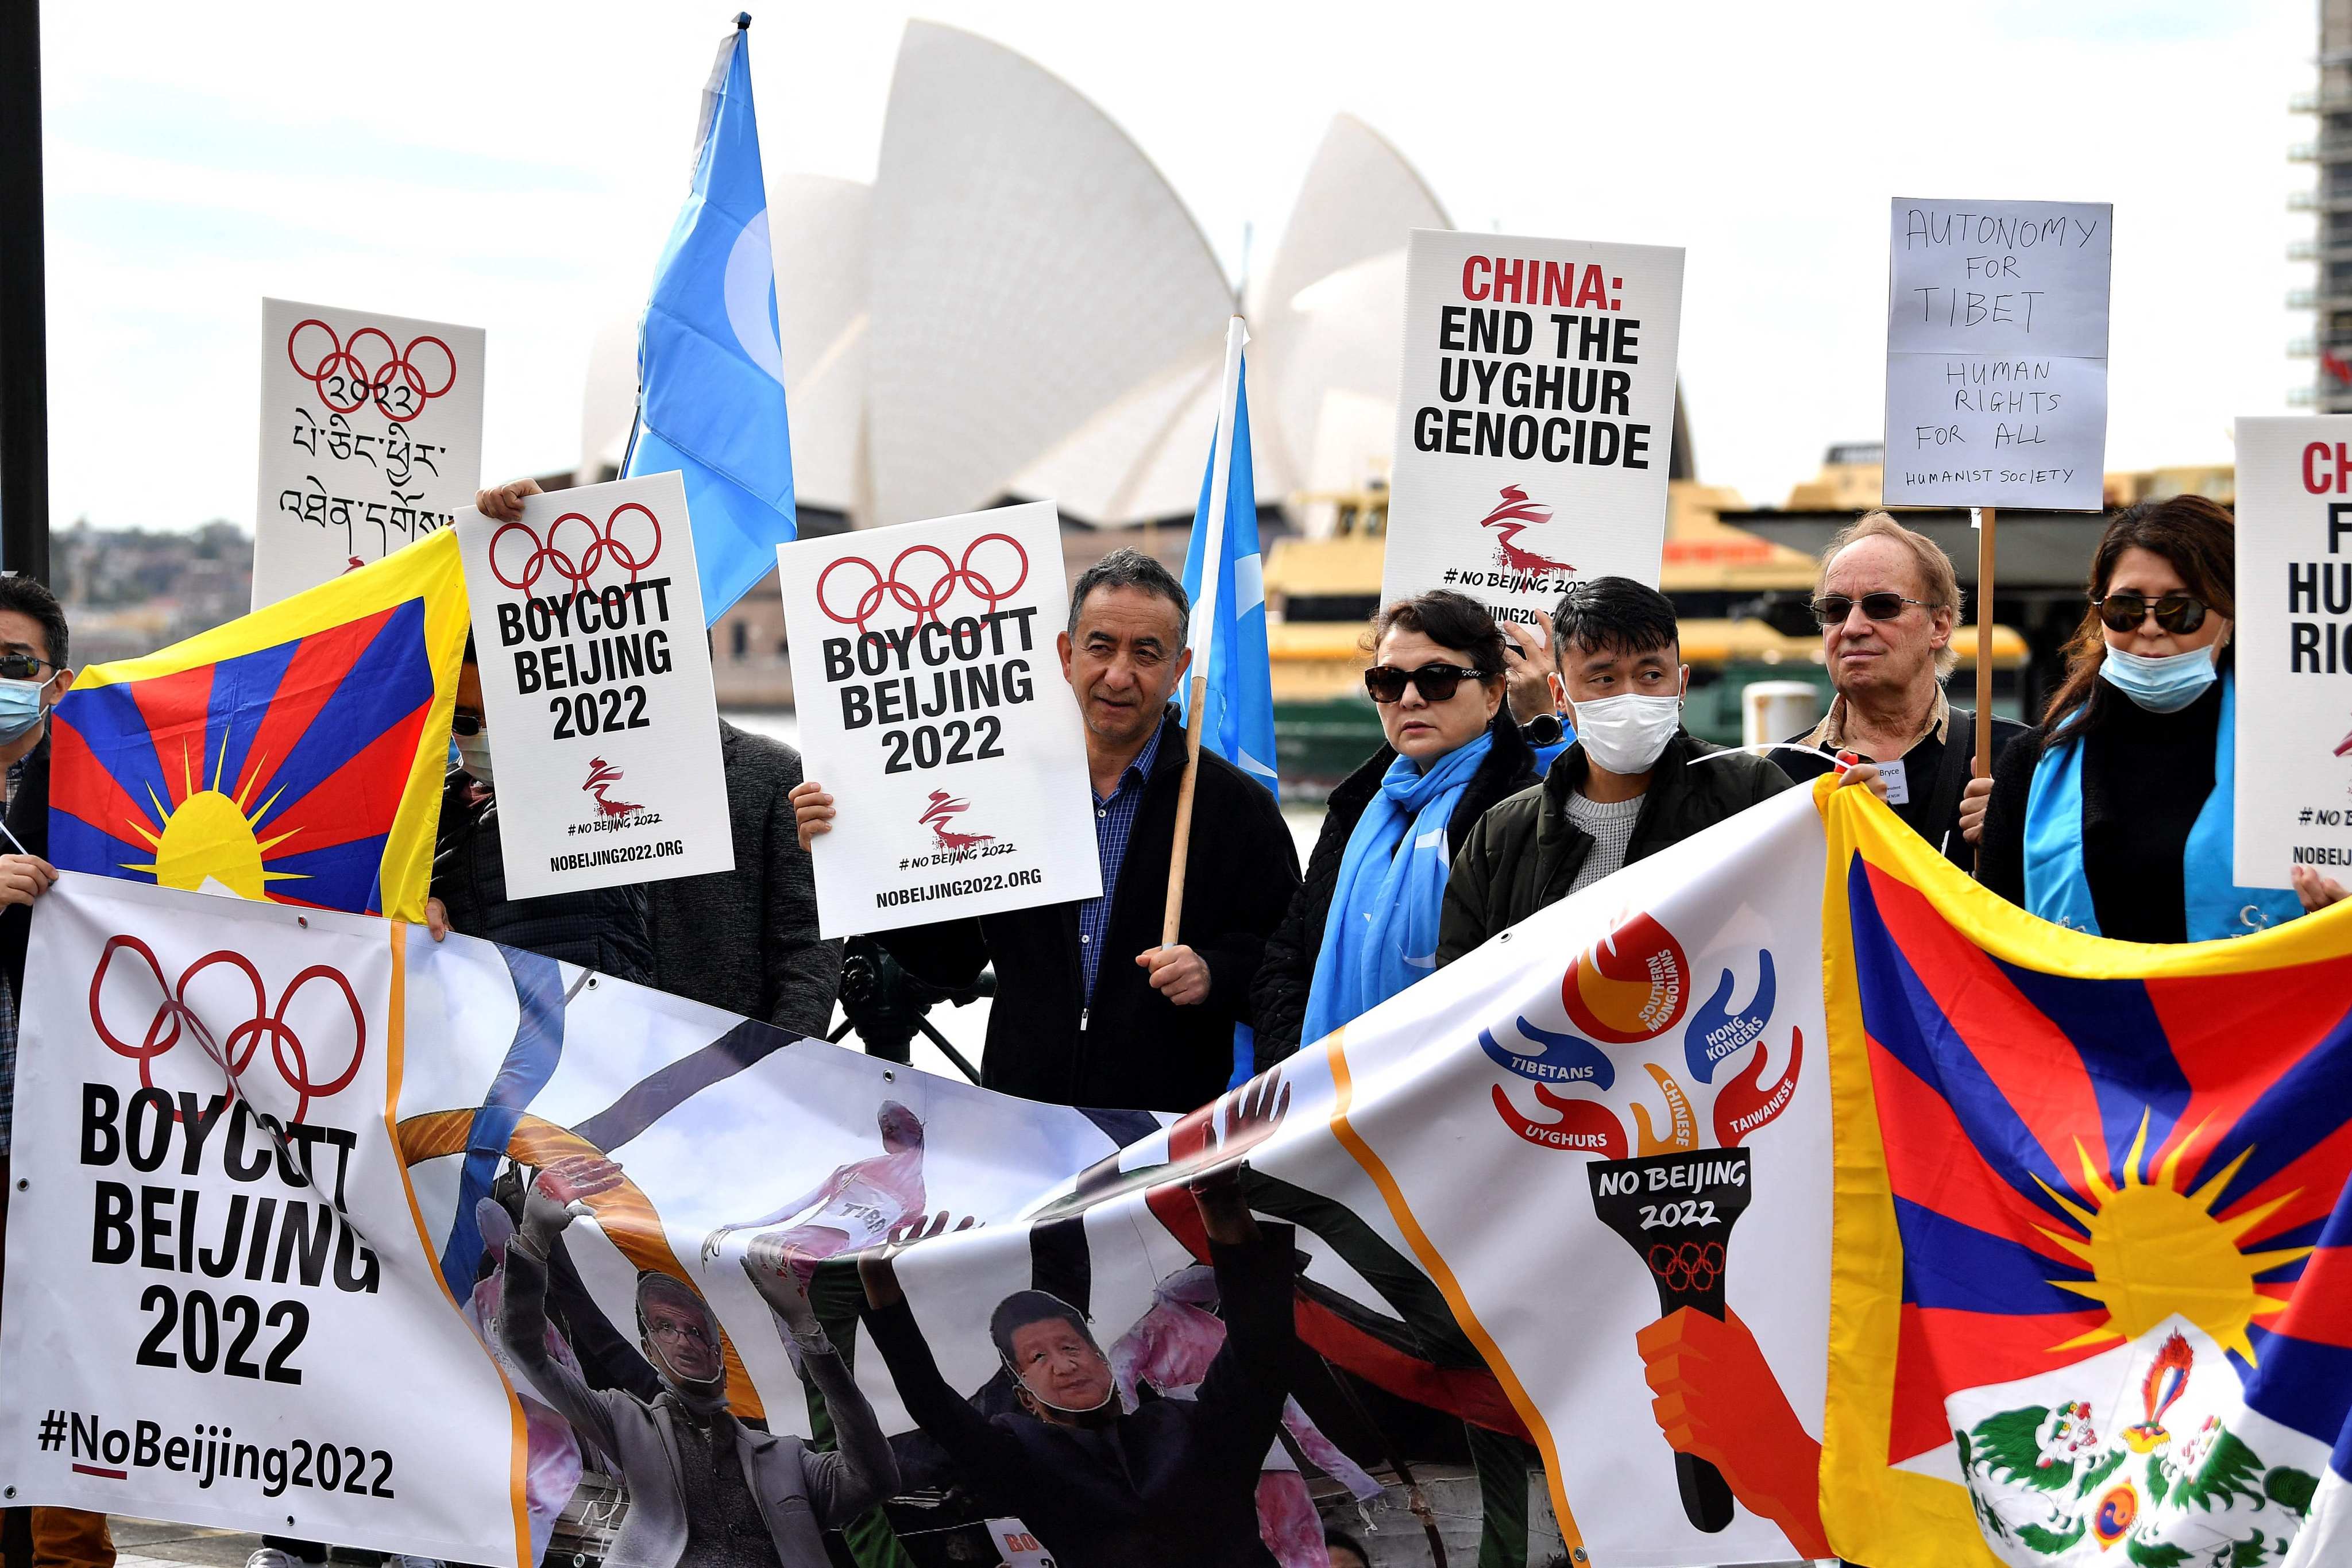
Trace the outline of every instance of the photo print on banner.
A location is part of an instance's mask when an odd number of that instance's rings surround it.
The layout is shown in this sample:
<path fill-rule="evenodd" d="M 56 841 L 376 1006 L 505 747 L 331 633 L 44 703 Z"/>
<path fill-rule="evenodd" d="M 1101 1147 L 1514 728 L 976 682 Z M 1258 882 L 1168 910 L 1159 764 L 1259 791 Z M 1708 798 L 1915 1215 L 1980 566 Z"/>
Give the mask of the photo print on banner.
<path fill-rule="evenodd" d="M 485 333 L 476 328 L 268 299 L 263 300 L 261 399 L 252 605 L 256 610 L 378 559 L 450 522 L 478 492 L 483 411 Z"/>
<path fill-rule="evenodd" d="M 691 531 L 679 477 L 672 472 L 525 498 L 520 520 L 498 523 L 468 507 L 457 520 L 500 816 L 502 856 L 510 898 L 727 871 L 734 863 L 713 687 Z"/>
<path fill-rule="evenodd" d="M 778 548 L 782 604 L 790 642 L 805 773 L 845 804 L 839 817 L 814 847 L 821 931 L 829 938 L 1099 895 L 1083 733 L 1059 666 L 1056 638 L 1065 631 L 1068 595 L 1054 503 L 1033 503 L 791 543 Z"/>
<path fill-rule="evenodd" d="M 1684 259 L 1679 248 L 1414 229 L 1409 242 L 1402 363 L 1381 596 L 1385 603 L 1441 587 L 1470 594 L 1503 618 L 1528 624 L 1548 620 L 1569 583 L 1611 574 L 1657 582 L 1664 534 Z"/>

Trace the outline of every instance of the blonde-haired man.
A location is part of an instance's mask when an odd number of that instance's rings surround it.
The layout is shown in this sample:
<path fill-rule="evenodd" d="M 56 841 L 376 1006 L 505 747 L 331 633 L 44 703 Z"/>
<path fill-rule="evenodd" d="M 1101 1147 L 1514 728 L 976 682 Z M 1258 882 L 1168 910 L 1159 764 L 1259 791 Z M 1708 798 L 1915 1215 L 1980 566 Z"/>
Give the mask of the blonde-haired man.
<path fill-rule="evenodd" d="M 1890 805 L 1906 823 L 1965 869 L 1972 864 L 1973 849 L 1959 831 L 1959 809 L 1974 756 L 1974 713 L 1949 706 L 1941 684 L 1957 662 L 1950 642 L 1963 603 L 1952 562 L 1932 539 L 1901 525 L 1885 511 L 1872 511 L 1839 532 L 1823 554 L 1811 605 L 1823 636 L 1823 656 L 1836 695 L 1822 722 L 1793 742 L 1822 752 L 1820 762 L 1787 751 L 1771 753 L 1776 763 L 1799 782 L 1829 771 L 1841 752 L 1879 763 Z M 1994 757 L 2024 727 L 1996 717 L 1991 723 Z"/>

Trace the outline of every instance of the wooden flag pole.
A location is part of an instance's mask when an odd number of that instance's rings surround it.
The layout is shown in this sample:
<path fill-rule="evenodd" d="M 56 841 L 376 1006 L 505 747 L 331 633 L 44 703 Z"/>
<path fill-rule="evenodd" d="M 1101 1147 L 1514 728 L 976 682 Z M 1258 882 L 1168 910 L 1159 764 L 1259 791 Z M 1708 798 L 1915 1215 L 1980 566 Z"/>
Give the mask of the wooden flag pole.
<path fill-rule="evenodd" d="M 1988 505 L 1975 510 L 1979 528 L 1976 621 L 1976 708 L 1974 724 L 1972 777 L 1988 777 L 1990 768 L 1993 668 L 1992 662 L 1992 613 L 1996 550 L 1996 508 Z"/>
<path fill-rule="evenodd" d="M 1223 550 L 1237 397 L 1245 331 L 1243 318 L 1236 314 L 1229 320 L 1218 422 L 1213 453 L 1206 531 L 1202 542 L 1200 594 L 1193 606 L 1189 645 L 1192 653 L 1186 728 L 1186 765 L 1180 785 L 1163 918 L 1162 946 L 1177 943 L 1181 913 L 1202 735 L 1202 715 L 1213 642 L 1218 586 L 1222 577 Z"/>

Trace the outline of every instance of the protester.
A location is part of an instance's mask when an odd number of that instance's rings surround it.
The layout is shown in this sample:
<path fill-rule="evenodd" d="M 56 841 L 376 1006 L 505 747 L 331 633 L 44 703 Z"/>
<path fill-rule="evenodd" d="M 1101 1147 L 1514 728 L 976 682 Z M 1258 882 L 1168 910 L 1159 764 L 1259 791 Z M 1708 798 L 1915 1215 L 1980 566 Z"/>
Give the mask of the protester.
<path fill-rule="evenodd" d="M 647 935 L 646 887 L 632 884 L 569 891 L 527 899 L 508 898 L 494 786 L 494 771 L 475 644 L 467 636 L 451 727 L 460 757 L 445 782 L 426 919 L 436 941 L 453 930 L 641 984 L 654 984 L 654 963 Z"/>
<path fill-rule="evenodd" d="M 1291 1226 L 1258 1225 L 1242 1196 L 1237 1164 L 1194 1180 L 1192 1194 L 1209 1242 L 1226 1334 L 1192 1398 L 1153 1400 L 1125 1413 L 1111 1368 L 1080 1310 L 1038 1289 L 1019 1291 L 997 1304 L 989 1332 L 1015 1386 L 1023 1413 L 985 1415 L 947 1384 L 900 1289 L 887 1247 L 860 1254 L 868 1328 L 908 1411 L 925 1433 L 1018 1515 L 1064 1568 L 1276 1568 L 1261 1535 L 1256 1504 L 1261 1466 L 1281 1426 L 1297 1341 L 1293 1320 L 1294 1258 Z"/>
<path fill-rule="evenodd" d="M 508 1245 L 499 1335 L 506 1354 L 624 1481 L 631 1501 L 625 1521 L 605 1560 L 632 1568 L 737 1568 L 763 1563 L 781 1568 L 825 1568 L 829 1562 L 821 1530 L 840 1528 L 898 1489 L 897 1465 L 877 1420 L 777 1248 L 754 1247 L 742 1262 L 801 1370 L 823 1394 L 838 1447 L 818 1453 L 796 1437 L 758 1431 L 737 1423 L 729 1408 L 720 1330 L 709 1306 L 692 1288 L 667 1274 L 646 1272 L 638 1278 L 637 1310 L 644 1352 L 661 1378 L 664 1392 L 650 1403 L 621 1390 L 593 1390 L 579 1373 L 547 1352 L 545 1304 L 550 1252 L 579 1202 L 621 1184 L 620 1166 L 596 1156 L 575 1156 L 551 1163 L 529 1188 L 521 1227 Z"/>
<path fill-rule="evenodd" d="M 946 989 L 965 988 L 992 959 L 998 974 L 982 1068 L 985 1087 L 1038 1100 L 1108 1108 L 1186 1111 L 1216 1097 L 1232 1073 L 1234 1025 L 1248 1020 L 1251 989 L 1265 945 L 1298 887 L 1296 851 L 1270 792 L 1204 747 L 1200 757 L 1178 943 L 1160 945 L 1178 796 L 1186 761 L 1184 730 L 1166 702 L 1190 667 L 1185 637 L 1190 605 L 1182 585 L 1150 555 L 1121 548 L 1079 576 L 1057 652 L 1085 728 L 1103 894 L 1099 898 L 887 931 L 877 938 L 916 977 Z M 792 792 L 804 845 L 845 809 L 815 780 Z"/>
<path fill-rule="evenodd" d="M 72 684 L 68 628 L 63 607 L 44 584 L 22 574 L 0 574 L 0 769 L 6 776 L 5 854 L 0 854 L 0 1258 L 4 1258 L 13 1118 L 13 1085 L 18 1045 L 18 1021 L 32 906 L 58 876 L 47 859 L 49 780 L 48 711 Z M 108 1568 L 116 1559 L 104 1513 L 54 1508 L 6 1510 L 0 1518 L 0 1550 L 15 1568 L 22 1552 L 39 1568 Z"/>
<path fill-rule="evenodd" d="M 2295 893 L 2234 885 L 2235 679 L 2230 642 L 2234 613 L 2234 526 L 2229 512 L 2206 498 L 2187 495 L 2135 505 L 2112 521 L 2093 555 L 2087 614 L 2069 647 L 2069 674 L 2036 728 L 2010 748 L 1990 779 L 1971 792 L 1981 838 L 1978 876 L 1986 886 L 2041 918 L 2118 940 L 2171 943 L 2246 934 L 2343 897 L 2340 884 L 2297 867 Z"/>
<path fill-rule="evenodd" d="M 1824 552 L 1811 606 L 1822 631 L 1823 657 L 1835 693 L 1828 713 L 1813 730 L 1790 741 L 1818 753 L 1775 751 L 1771 760 L 1799 783 L 1832 770 L 1841 752 L 1876 763 L 1888 785 L 1887 801 L 1901 820 L 1965 870 L 1974 865 L 1974 846 L 1961 833 L 1960 812 L 1975 754 L 1975 713 L 1948 702 L 1943 684 L 1958 662 L 1950 642 L 1963 603 L 1952 561 L 1932 539 L 1903 526 L 1884 511 L 1872 511 L 1840 531 Z M 1990 721 L 1993 761 L 2025 726 L 1996 717 Z"/>
<path fill-rule="evenodd" d="M 1486 608 L 1465 595 L 1442 589 L 1392 604 L 1375 616 L 1366 641 L 1375 658 L 1364 678 L 1387 740 L 1334 791 L 1303 884 L 1270 940 L 1254 990 L 1256 1068 L 1261 1071 L 1433 973 L 1440 916 L 1452 859 L 1486 809 L 1538 781 L 1536 756 L 1506 706 L 1506 637 Z"/>
<path fill-rule="evenodd" d="M 1764 758 L 1721 751 L 1689 735 L 1679 721 L 1689 672 L 1681 663 L 1675 611 L 1664 595 L 1630 578 L 1602 577 L 1575 586 L 1564 596 L 1552 623 L 1556 694 L 1568 709 L 1577 739 L 1550 767 L 1542 783 L 1510 796 L 1484 814 L 1454 859 L 1444 898 L 1436 963 L 1451 963 L 1537 910 L 1790 786 L 1787 775 Z"/>
<path fill-rule="evenodd" d="M 800 1035 L 823 1036 L 830 1027 L 842 963 L 842 944 L 819 937 L 813 870 L 792 818 L 789 792 L 802 781 L 802 760 L 796 749 L 720 721 L 719 726 L 734 854 L 733 870 L 648 884 L 646 926 L 656 987 Z M 543 493 L 536 481 L 525 479 L 478 492 L 476 509 L 499 522 L 520 520 L 524 497 Z"/>

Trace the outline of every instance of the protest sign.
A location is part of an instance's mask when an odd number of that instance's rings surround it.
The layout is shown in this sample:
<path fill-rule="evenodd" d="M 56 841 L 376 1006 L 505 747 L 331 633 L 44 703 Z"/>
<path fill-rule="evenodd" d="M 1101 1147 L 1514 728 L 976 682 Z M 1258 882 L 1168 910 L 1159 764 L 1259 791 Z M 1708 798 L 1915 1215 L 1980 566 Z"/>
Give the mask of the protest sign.
<path fill-rule="evenodd" d="M 383 556 L 442 526 L 475 498 L 479 480 L 485 335 L 481 329 L 268 299 L 263 301 L 260 435 L 252 604 L 257 609 Z"/>
<path fill-rule="evenodd" d="M 1941 201 L 1896 197 L 1892 204 L 1883 499 L 1890 506 L 2013 506 L 2095 510 L 2103 505 L 2112 209 L 2111 204 Z"/>
<path fill-rule="evenodd" d="M 2234 883 L 2246 888 L 2288 889 L 2292 866 L 2305 864 L 2341 881 L 2352 881 L 2352 416 L 2239 418 L 2236 427 L 2236 623 L 2234 630 Z"/>
<path fill-rule="evenodd" d="M 1381 595 L 1384 603 L 1443 586 L 1471 595 L 1504 618 L 1528 624 L 1549 617 L 1568 583 L 1612 574 L 1655 584 L 1664 544 L 1684 258 L 1679 248 L 1415 229 L 1409 239 L 1402 360 Z"/>
<path fill-rule="evenodd" d="M 691 528 L 678 476 L 671 472 L 526 498 L 520 520 L 498 523 L 467 507 L 457 519 L 499 805 L 501 849 L 509 898 L 729 871 L 735 861 Z"/>
<path fill-rule="evenodd" d="M 785 544 L 777 550 L 806 777 L 821 782 L 840 804 L 838 818 L 813 846 L 821 929 L 827 938 L 1097 896 L 1101 892 L 1083 733 L 1055 653 L 1068 607 L 1057 517 L 1052 502 L 1034 503 Z"/>

